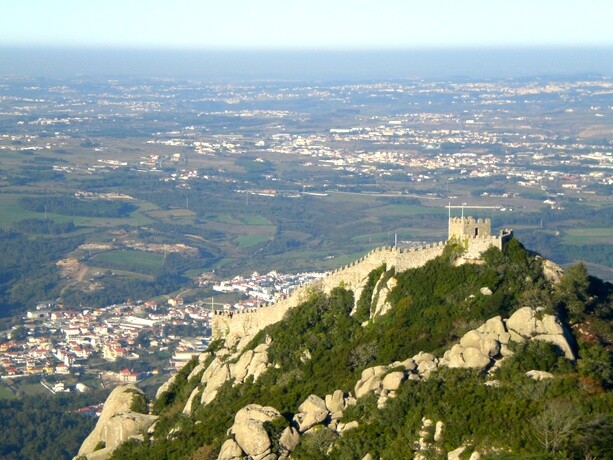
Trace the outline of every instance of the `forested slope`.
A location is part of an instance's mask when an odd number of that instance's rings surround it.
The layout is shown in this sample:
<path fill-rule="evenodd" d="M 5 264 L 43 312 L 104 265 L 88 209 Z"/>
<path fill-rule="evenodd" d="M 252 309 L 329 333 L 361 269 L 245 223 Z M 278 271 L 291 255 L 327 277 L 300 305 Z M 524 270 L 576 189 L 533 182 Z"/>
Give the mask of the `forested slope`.
<path fill-rule="evenodd" d="M 529 254 L 515 239 L 502 252 L 493 248 L 483 254 L 483 264 L 455 265 L 458 249 L 450 244 L 443 255 L 419 268 L 400 273 L 381 267 L 365 280 L 365 288 L 356 304 L 353 293 L 340 286 L 328 295 L 313 290 L 308 300 L 288 313 L 283 321 L 261 330 L 243 350 L 227 350 L 222 342 L 215 343 L 162 390 L 152 409 L 161 416 L 152 434 L 147 434 L 144 441 L 129 441 L 115 451 L 113 458 L 239 458 L 249 453 L 241 433 L 245 419 L 258 414 L 259 422 L 249 419 L 253 438 L 259 429 L 265 436 L 259 458 L 328 458 L 412 458 L 446 458 L 447 453 L 463 448 L 466 454 L 477 451 L 482 458 L 610 458 L 612 418 L 611 311 L 612 285 L 589 277 L 582 266 L 571 267 L 555 285 L 542 274 L 542 259 Z M 498 338 L 475 365 L 469 363 L 467 337 L 476 334 L 491 337 L 490 324 L 499 324 Z M 392 306 L 386 314 L 373 314 L 384 286 L 391 287 L 385 298 Z M 465 364 L 454 362 L 459 343 L 464 345 Z M 260 366 L 252 367 L 256 355 Z"/>

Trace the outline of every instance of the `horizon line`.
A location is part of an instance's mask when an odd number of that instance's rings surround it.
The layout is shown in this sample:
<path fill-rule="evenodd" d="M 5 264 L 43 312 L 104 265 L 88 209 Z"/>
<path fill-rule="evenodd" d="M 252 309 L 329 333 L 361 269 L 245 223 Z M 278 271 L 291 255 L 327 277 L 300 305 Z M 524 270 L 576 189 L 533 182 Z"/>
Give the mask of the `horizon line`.
<path fill-rule="evenodd" d="M 0 43 L 0 49 L 11 50 L 45 50 L 88 51 L 161 51 L 198 52 L 303 52 L 333 53 L 338 52 L 403 52 L 426 51 L 532 51 L 555 50 L 613 50 L 613 44 L 579 44 L 575 45 L 563 44 L 539 44 L 529 45 L 525 44 L 505 45 L 500 44 L 490 45 L 440 45 L 396 46 L 347 47 L 205 47 L 166 46 L 102 45 L 89 44 L 85 45 L 35 44 L 14 44 Z"/>

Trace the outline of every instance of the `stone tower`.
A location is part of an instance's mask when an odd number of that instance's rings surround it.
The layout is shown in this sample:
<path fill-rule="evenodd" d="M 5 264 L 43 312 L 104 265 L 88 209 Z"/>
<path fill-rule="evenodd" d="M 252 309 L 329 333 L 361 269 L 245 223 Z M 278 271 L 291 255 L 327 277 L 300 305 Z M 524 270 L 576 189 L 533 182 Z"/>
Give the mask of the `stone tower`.
<path fill-rule="evenodd" d="M 449 239 L 456 239 L 460 241 L 468 240 L 477 238 L 482 239 L 491 238 L 491 221 L 489 218 L 485 219 L 475 219 L 472 217 L 462 217 L 458 218 L 449 218 Z"/>

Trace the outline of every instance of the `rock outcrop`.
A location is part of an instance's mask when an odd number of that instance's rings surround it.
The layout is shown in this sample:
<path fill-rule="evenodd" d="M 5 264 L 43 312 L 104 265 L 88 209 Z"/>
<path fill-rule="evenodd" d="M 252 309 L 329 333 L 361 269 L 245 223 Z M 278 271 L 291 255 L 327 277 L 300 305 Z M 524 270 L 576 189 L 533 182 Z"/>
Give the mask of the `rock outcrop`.
<path fill-rule="evenodd" d="M 78 456 L 84 456 L 88 459 L 104 460 L 110 457 L 112 453 L 121 443 L 130 438 L 139 436 L 145 433 L 159 417 L 156 416 L 132 412 L 131 408 L 135 398 L 144 396 L 143 392 L 132 384 L 118 386 L 111 392 L 104 405 L 102 412 L 94 429 L 84 441 L 79 449 Z M 103 444 L 105 448 L 94 450 Z"/>
<path fill-rule="evenodd" d="M 216 357 L 203 373 L 201 381 L 204 386 L 201 398 L 201 404 L 209 404 L 216 396 L 219 389 L 230 377 L 228 366 L 221 358 Z"/>
<path fill-rule="evenodd" d="M 218 458 L 220 460 L 235 460 L 244 458 L 244 453 L 240 446 L 232 439 L 227 439 L 224 443 L 221 448 Z"/>
<path fill-rule="evenodd" d="M 545 259 L 544 258 L 542 266 L 543 274 L 548 281 L 554 284 L 558 284 L 564 273 L 562 267 L 549 260 Z"/>
<path fill-rule="evenodd" d="M 397 285 L 397 281 L 395 277 L 390 277 L 384 285 L 383 283 L 385 275 L 385 271 L 381 277 L 375 288 L 371 302 L 371 304 L 376 302 L 374 310 L 372 314 L 371 313 L 371 318 L 374 318 L 378 316 L 384 315 L 392 308 L 391 304 L 387 301 L 387 297 L 393 288 Z"/>
<path fill-rule="evenodd" d="M 234 423 L 228 433 L 233 437 L 225 441 L 218 457 L 219 460 L 232 460 L 240 458 L 251 458 L 255 460 L 277 460 L 277 455 L 272 453 L 272 443 L 270 438 L 264 427 L 264 423 L 273 421 L 276 418 L 280 417 L 280 413 L 274 408 L 255 404 L 251 404 L 243 408 L 236 413 Z M 291 432 L 284 439 L 285 444 L 293 444 L 294 440 Z"/>
<path fill-rule="evenodd" d="M 176 380 L 178 374 L 174 374 L 165 382 L 158 388 L 156 392 L 155 399 L 159 399 L 162 393 L 163 393 L 169 390 Z"/>
<path fill-rule="evenodd" d="M 294 416 L 294 420 L 298 427 L 300 433 L 304 433 L 314 426 L 323 422 L 329 416 L 329 410 L 327 409 L 325 401 L 316 395 L 311 395 L 298 407 L 298 413 Z"/>
<path fill-rule="evenodd" d="M 506 331 L 504 323 L 501 317 L 497 316 L 488 320 L 487 322 L 475 330 L 471 330 L 462 337 L 459 343 L 455 345 L 445 353 L 441 361 L 442 364 L 452 368 L 478 368 L 482 369 L 486 368 L 493 363 L 493 359 L 501 353 L 502 347 L 508 345 L 510 338 L 510 334 Z"/>
<path fill-rule="evenodd" d="M 544 314 L 529 307 L 524 307 L 517 310 L 506 322 L 506 326 L 510 334 L 513 341 L 520 342 L 531 339 L 546 341 L 559 347 L 563 352 L 566 358 L 573 361 L 575 357 L 567 337 L 567 333 L 558 318 L 552 315 Z"/>
<path fill-rule="evenodd" d="M 386 366 L 382 365 L 369 368 L 363 370 L 360 379 L 355 385 L 354 389 L 356 398 L 360 398 L 372 392 L 379 396 L 378 404 L 379 408 L 384 407 L 388 399 L 396 397 L 397 391 L 405 380 L 420 380 L 427 377 L 438 365 L 438 359 L 432 354 L 420 352 L 419 354 L 402 362 L 398 361 Z"/>
<path fill-rule="evenodd" d="M 485 369 L 494 364 L 496 359 L 501 359 L 512 354 L 507 346 L 511 341 L 520 343 L 529 340 L 541 340 L 554 344 L 560 348 L 567 359 L 573 360 L 575 357 L 569 342 L 566 337 L 567 333 L 560 322 L 555 316 L 538 312 L 528 307 L 524 307 L 519 309 L 505 321 L 499 316 L 491 318 L 478 328 L 467 332 L 456 345 L 446 352 L 441 360 L 441 364 L 454 368 L 472 368 Z"/>
<path fill-rule="evenodd" d="M 553 379 L 554 375 L 548 372 L 544 371 L 535 370 L 531 370 L 525 373 L 526 376 L 538 381 L 549 379 Z"/>
<path fill-rule="evenodd" d="M 386 365 L 379 365 L 364 369 L 354 387 L 355 398 L 338 390 L 322 398 L 311 394 L 299 407 L 293 419 L 293 427 L 287 427 L 278 443 L 283 447 L 285 454 L 279 458 L 286 458 L 298 443 L 301 435 L 309 435 L 317 426 L 334 431 L 339 435 L 348 430 L 358 427 L 358 421 L 339 422 L 345 410 L 358 399 L 372 392 L 378 396 L 377 406 L 382 409 L 389 399 L 394 397 L 405 382 L 426 379 L 440 366 L 483 369 L 488 369 L 512 354 L 508 347 L 510 342 L 521 342 L 527 340 L 546 340 L 558 344 L 565 351 L 572 350 L 565 338 L 563 327 L 554 316 L 539 313 L 523 307 L 506 320 L 499 316 L 491 318 L 479 327 L 469 331 L 439 359 L 431 353 L 421 352 L 411 358 Z M 277 458 L 270 450 L 271 442 L 262 426 L 264 419 L 269 421 L 280 415 L 273 409 L 267 407 L 263 417 L 244 414 L 259 414 L 263 408 L 251 404 L 237 413 L 234 426 L 230 431 L 233 437 L 224 444 L 219 459 L 228 460 L 246 455 L 259 459 L 270 459 Z M 444 425 L 442 421 L 434 422 L 424 418 L 419 440 L 416 444 L 416 458 L 427 458 L 430 448 L 441 454 L 442 450 L 440 443 L 444 435 Z M 258 353 L 265 353 L 265 346 L 261 345 L 240 355 L 234 364 L 229 364 L 222 380 L 229 377 L 243 379 L 261 365 L 259 359 L 267 366 L 271 365 L 263 358 L 255 358 Z M 531 370 L 526 376 L 537 379 L 553 378 L 552 374 Z M 449 458 L 458 458 L 467 449 L 465 445 L 448 453 Z M 217 369 L 224 368 L 221 361 L 204 371 L 214 376 Z M 473 452 L 472 457 L 477 458 L 479 453 Z"/>
<path fill-rule="evenodd" d="M 290 453 L 296 448 L 298 444 L 300 439 L 300 435 L 298 431 L 292 427 L 287 427 L 282 433 L 279 440 L 279 444 L 283 451 L 280 457 L 284 457 Z"/>
<path fill-rule="evenodd" d="M 183 410 L 183 414 L 190 415 L 192 410 L 193 402 L 200 393 L 200 403 L 205 405 L 211 402 L 217 395 L 219 389 L 228 381 L 232 379 L 235 386 L 243 383 L 248 377 L 252 376 L 255 380 L 270 367 L 267 351 L 270 341 L 259 345 L 255 349 L 242 352 L 236 352 L 233 356 L 226 347 L 218 351 L 214 358 L 205 369 L 202 362 L 196 366 L 190 375 L 190 378 L 202 372 L 201 383 L 202 389 L 198 388 L 194 389 L 188 400 L 186 405 Z"/>

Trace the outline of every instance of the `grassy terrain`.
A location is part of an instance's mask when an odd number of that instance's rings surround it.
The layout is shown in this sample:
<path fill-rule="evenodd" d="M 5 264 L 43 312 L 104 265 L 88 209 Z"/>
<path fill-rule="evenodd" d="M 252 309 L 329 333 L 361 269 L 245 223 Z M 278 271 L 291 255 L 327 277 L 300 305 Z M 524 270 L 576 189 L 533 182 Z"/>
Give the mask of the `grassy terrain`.
<path fill-rule="evenodd" d="M 151 274 L 142 273 L 137 271 L 124 270 L 117 268 L 112 268 L 112 273 L 115 275 L 113 276 L 118 278 L 133 279 L 141 279 L 150 281 L 154 280 L 154 276 Z M 98 266 L 93 266 L 88 268 L 87 276 L 94 275 L 98 274 L 109 269 L 108 267 Z M 137 268 L 133 268 L 133 270 L 137 270 Z"/>
<path fill-rule="evenodd" d="M 351 239 L 352 242 L 363 244 L 386 245 L 392 245 L 394 242 L 394 234 L 396 234 L 399 241 L 433 241 L 433 239 L 437 239 L 442 240 L 446 239 L 446 232 L 441 231 L 433 231 L 432 229 L 415 227 L 409 229 L 403 228 L 399 228 L 392 231 L 371 233 L 357 236 Z"/>
<path fill-rule="evenodd" d="M 269 240 L 269 237 L 265 235 L 241 235 L 236 239 L 238 246 L 242 249 L 246 249 L 251 247 L 256 246 L 264 242 Z"/>
<path fill-rule="evenodd" d="M 242 225 L 243 221 L 240 220 L 231 215 L 225 214 L 223 215 L 214 215 L 209 217 L 210 221 L 228 224 L 235 225 Z"/>
<path fill-rule="evenodd" d="M 4 385 L 0 383 L 0 399 L 15 399 L 16 397 L 11 390 Z"/>
<path fill-rule="evenodd" d="M 423 206 L 417 205 L 389 204 L 391 205 L 387 205 L 381 206 L 371 209 L 369 214 L 374 216 L 381 217 L 397 218 L 402 217 L 408 217 L 424 215 L 435 215 L 446 214 L 446 209 L 431 208 L 427 208 Z"/>
<path fill-rule="evenodd" d="M 31 396 L 47 396 L 51 394 L 46 388 L 41 385 L 40 381 L 32 382 L 30 377 L 24 380 L 22 379 L 14 379 L 14 385 L 17 390 L 20 394 L 25 394 Z"/>
<path fill-rule="evenodd" d="M 18 202 L 21 196 L 19 195 L 0 193 L 0 225 L 5 227 L 25 219 L 34 218 L 43 218 L 45 213 L 40 213 L 23 209 Z M 61 216 L 49 214 L 46 217 L 58 222 L 71 220 L 70 216 Z"/>
<path fill-rule="evenodd" d="M 203 228 L 222 232 L 229 234 L 256 234 L 263 235 L 274 233 L 276 227 L 272 226 L 256 225 L 233 224 L 214 222 L 208 222 L 203 225 Z"/>
<path fill-rule="evenodd" d="M 25 209 L 20 205 L 19 201 L 22 197 L 31 195 L 20 193 L 0 193 L 0 226 L 6 227 L 22 220 L 35 218 L 40 219 L 46 218 L 58 223 L 65 222 L 73 222 L 75 225 L 89 227 L 112 227 L 124 225 L 147 225 L 154 222 L 143 213 L 155 206 L 150 203 L 138 203 L 138 209 L 131 213 L 130 217 L 120 218 L 102 218 L 64 215 L 51 213 L 38 212 Z"/>
<path fill-rule="evenodd" d="M 243 221 L 247 224 L 250 225 L 254 225 L 271 226 L 272 222 L 265 218 L 261 216 L 253 215 L 247 215 L 243 217 Z"/>
<path fill-rule="evenodd" d="M 123 267 L 132 271 L 149 274 L 154 273 L 160 269 L 164 261 L 164 255 L 155 253 L 135 250 L 119 250 L 101 253 L 96 255 L 92 258 L 92 262 L 98 266 L 108 268 L 119 268 Z"/>
<path fill-rule="evenodd" d="M 196 214 L 192 211 L 188 209 L 173 209 L 169 210 L 153 210 L 145 212 L 145 214 L 152 219 L 147 223 L 151 223 L 153 219 L 157 219 L 165 221 L 175 222 L 179 221 L 191 223 Z"/>
<path fill-rule="evenodd" d="M 610 228 L 572 228 L 564 231 L 564 235 L 562 239 L 565 243 L 574 245 L 595 244 L 603 243 L 604 244 L 613 244 L 613 230 Z"/>

